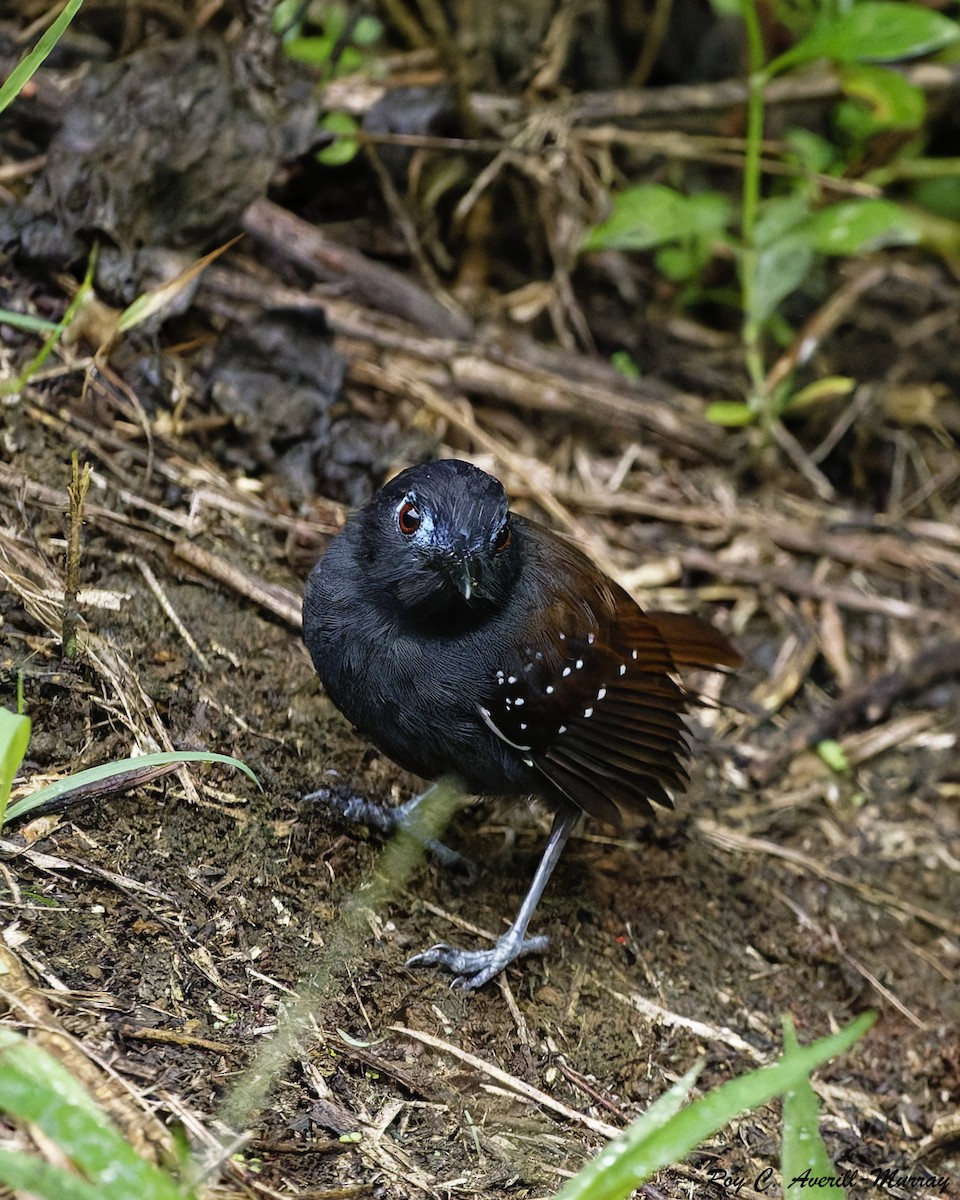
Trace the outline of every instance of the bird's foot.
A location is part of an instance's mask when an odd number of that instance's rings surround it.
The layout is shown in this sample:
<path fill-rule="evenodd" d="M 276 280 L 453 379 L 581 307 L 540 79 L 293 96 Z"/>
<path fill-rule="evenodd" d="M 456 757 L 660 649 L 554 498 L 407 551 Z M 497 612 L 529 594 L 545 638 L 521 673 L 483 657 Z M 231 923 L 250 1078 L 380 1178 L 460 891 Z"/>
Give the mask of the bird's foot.
<path fill-rule="evenodd" d="M 434 855 L 443 867 L 459 869 L 467 878 L 467 882 L 473 882 L 477 874 L 477 868 L 473 861 L 433 837 L 422 835 L 415 811 L 427 792 L 417 796 L 397 807 L 380 804 L 363 797 L 327 788 L 323 788 L 304 796 L 304 801 L 321 804 L 329 813 L 353 824 L 360 825 L 387 836 L 401 829 Z"/>
<path fill-rule="evenodd" d="M 543 952 L 549 945 L 549 936 L 543 935 L 526 939 L 510 929 L 490 949 L 473 951 L 458 949 L 442 942 L 408 959 L 406 966 L 428 967 L 437 966 L 456 975 L 450 986 L 467 990 L 479 988 L 491 980 L 509 964 L 524 955 Z"/>

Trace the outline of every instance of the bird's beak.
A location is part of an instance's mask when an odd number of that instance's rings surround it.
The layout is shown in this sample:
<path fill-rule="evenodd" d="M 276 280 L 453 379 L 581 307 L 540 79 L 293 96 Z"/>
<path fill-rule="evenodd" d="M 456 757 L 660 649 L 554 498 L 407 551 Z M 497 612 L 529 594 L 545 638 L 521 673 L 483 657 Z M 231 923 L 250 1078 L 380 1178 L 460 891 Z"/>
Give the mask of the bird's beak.
<path fill-rule="evenodd" d="M 460 594 L 465 602 L 469 603 L 477 594 L 480 584 L 482 564 L 472 549 L 466 536 L 461 536 L 454 539 L 436 556 L 435 565 L 446 577 L 450 586 Z"/>

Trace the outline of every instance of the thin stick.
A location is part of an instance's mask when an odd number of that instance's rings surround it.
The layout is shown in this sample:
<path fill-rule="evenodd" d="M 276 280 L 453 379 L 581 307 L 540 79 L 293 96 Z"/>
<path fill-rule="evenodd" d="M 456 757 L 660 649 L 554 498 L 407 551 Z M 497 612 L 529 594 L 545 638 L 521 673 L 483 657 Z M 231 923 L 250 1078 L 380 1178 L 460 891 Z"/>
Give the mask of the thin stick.
<path fill-rule="evenodd" d="M 81 618 L 77 605 L 77 596 L 79 589 L 80 542 L 84 503 L 89 486 L 92 470 L 90 464 L 85 462 L 81 472 L 79 465 L 78 453 L 75 449 L 72 453 L 72 471 L 71 482 L 68 487 L 69 507 L 69 529 L 66 559 L 66 572 L 61 633 L 64 658 L 72 660 L 76 657 L 78 648 L 77 630 Z"/>

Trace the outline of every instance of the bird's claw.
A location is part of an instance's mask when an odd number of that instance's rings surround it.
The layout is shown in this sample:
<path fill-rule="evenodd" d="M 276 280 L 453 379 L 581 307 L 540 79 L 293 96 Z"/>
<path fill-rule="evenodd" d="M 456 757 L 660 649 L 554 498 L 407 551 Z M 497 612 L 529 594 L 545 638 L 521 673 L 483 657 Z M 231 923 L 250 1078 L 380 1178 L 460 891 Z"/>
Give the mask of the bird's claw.
<path fill-rule="evenodd" d="M 305 796 L 304 800 L 322 805 L 328 813 L 356 825 L 360 825 L 386 836 L 402 829 L 434 855 L 443 867 L 456 869 L 462 872 L 468 884 L 474 883 L 479 869 L 472 860 L 449 847 L 437 839 L 419 833 L 415 819 L 416 805 L 422 797 L 418 796 L 398 807 L 392 807 L 369 800 L 364 797 L 328 788 L 321 788 Z"/>
<path fill-rule="evenodd" d="M 547 949 L 550 938 L 545 935 L 523 939 L 511 938 L 508 932 L 489 950 L 464 950 L 441 942 L 407 960 L 406 967 L 439 967 L 456 975 L 450 987 L 472 990 L 483 986 L 519 957 L 533 953 L 541 953 Z"/>
<path fill-rule="evenodd" d="M 398 823 L 397 813 L 389 807 L 339 789 L 322 788 L 304 796 L 304 802 L 319 804 L 330 814 L 356 825 L 360 825 L 383 834 L 388 834 L 394 831 Z"/>

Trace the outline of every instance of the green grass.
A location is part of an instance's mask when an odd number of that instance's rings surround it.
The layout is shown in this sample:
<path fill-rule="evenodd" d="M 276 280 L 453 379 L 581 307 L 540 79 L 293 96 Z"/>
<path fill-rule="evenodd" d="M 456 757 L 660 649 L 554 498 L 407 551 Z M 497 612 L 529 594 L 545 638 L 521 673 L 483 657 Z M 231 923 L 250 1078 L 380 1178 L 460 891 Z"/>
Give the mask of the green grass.
<path fill-rule="evenodd" d="M 820 1179 L 836 1175 L 819 1136 L 816 1098 L 808 1080 L 813 1071 L 851 1047 L 873 1025 L 875 1014 L 866 1012 L 839 1032 L 805 1047 L 799 1047 L 789 1021 L 785 1021 L 785 1048 L 782 1057 L 775 1063 L 738 1077 L 687 1104 L 700 1068 L 693 1068 L 560 1191 L 555 1200 L 624 1200 L 657 1171 L 682 1160 L 700 1144 L 738 1116 L 783 1095 L 784 1114 L 781 1168 L 788 1198 L 790 1182 L 807 1168 Z M 842 1190 L 816 1186 L 817 1194 L 835 1200 L 843 1196 Z"/>

